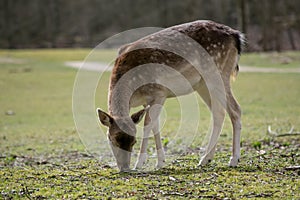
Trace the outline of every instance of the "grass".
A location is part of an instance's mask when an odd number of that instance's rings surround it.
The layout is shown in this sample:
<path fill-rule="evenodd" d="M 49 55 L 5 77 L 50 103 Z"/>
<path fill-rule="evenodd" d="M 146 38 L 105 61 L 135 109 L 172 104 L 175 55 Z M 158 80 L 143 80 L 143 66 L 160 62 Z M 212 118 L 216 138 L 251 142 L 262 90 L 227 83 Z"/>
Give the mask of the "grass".
<path fill-rule="evenodd" d="M 287 51 L 289 52 L 284 52 L 280 53 L 276 52 L 260 53 L 249 53 L 246 55 L 241 57 L 240 64 L 242 65 L 249 66 L 262 67 L 283 68 L 299 68 L 300 66 L 300 61 L 299 52 L 293 52 Z"/>
<path fill-rule="evenodd" d="M 230 168 L 226 166 L 230 156 L 231 128 L 227 117 L 218 145 L 218 151 L 214 160 L 207 166 L 198 168 L 198 154 L 196 150 L 191 150 L 189 154 L 179 158 L 171 164 L 162 169 L 155 171 L 135 173 L 118 173 L 116 169 L 109 166 L 86 153 L 76 131 L 72 116 L 72 90 L 76 73 L 76 69 L 66 68 L 63 63 L 72 60 L 83 60 L 90 50 L 86 49 L 58 50 L 0 50 L 0 190 L 2 199 L 92 199 L 99 198 L 166 199 L 170 198 L 237 199 L 259 198 L 264 199 L 300 199 L 299 169 L 289 169 L 290 166 L 299 166 L 299 146 L 300 140 L 299 136 L 277 137 L 272 137 L 266 133 L 268 124 L 278 132 L 287 132 L 291 126 L 295 126 L 295 132 L 300 130 L 300 89 L 300 74 L 285 73 L 279 74 L 240 73 L 237 80 L 233 85 L 233 89 L 243 109 L 242 154 L 241 162 L 237 168 Z M 246 54 L 242 56 L 241 61 L 243 65 L 254 65 L 260 67 L 299 67 L 300 52 L 288 52 L 275 55 L 279 57 L 291 57 L 293 61 L 288 64 L 281 63 L 274 58 L 274 53 L 262 54 Z M 166 105 L 168 120 L 163 129 L 164 137 L 170 137 L 178 124 L 178 103 L 174 100 L 170 100 Z M 96 106 L 106 109 L 107 84 L 110 73 L 104 73 L 96 95 Z M 205 105 L 199 104 L 201 110 L 199 133 L 206 132 L 210 119 L 209 113 Z M 112 61 L 115 51 L 99 52 L 99 60 L 106 62 Z"/>

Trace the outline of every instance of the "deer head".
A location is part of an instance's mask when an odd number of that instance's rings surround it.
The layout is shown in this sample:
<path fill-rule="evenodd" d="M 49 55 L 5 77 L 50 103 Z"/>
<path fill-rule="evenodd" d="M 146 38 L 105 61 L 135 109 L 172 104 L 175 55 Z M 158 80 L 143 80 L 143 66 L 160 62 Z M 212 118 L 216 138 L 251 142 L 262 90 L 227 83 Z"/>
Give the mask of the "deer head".
<path fill-rule="evenodd" d="M 116 159 L 118 167 L 120 171 L 128 171 L 130 166 L 131 153 L 134 145 L 136 142 L 136 124 L 139 123 L 149 108 L 147 107 L 131 115 L 131 117 L 118 117 L 112 116 L 106 113 L 98 108 L 97 110 L 100 122 L 104 125 L 108 127 L 108 134 L 109 143 L 111 147 L 113 154 Z"/>

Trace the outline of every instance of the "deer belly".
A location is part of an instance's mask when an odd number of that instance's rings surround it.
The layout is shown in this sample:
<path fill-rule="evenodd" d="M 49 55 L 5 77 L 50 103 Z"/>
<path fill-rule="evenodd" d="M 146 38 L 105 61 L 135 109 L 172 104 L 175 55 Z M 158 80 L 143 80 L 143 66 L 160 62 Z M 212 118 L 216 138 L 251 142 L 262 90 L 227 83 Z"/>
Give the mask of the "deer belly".
<path fill-rule="evenodd" d="M 146 105 L 147 103 L 145 96 L 140 94 L 139 92 L 136 92 L 131 96 L 130 101 L 129 103 L 130 107 L 137 107 L 142 105 Z"/>
<path fill-rule="evenodd" d="M 158 75 L 159 76 L 154 76 L 152 80 L 148 84 L 144 81 L 144 85 L 138 88 L 132 95 L 130 99 L 130 107 L 136 107 L 142 105 L 146 105 L 155 99 L 160 98 L 166 98 L 185 95 L 194 92 L 194 87 L 201 81 L 201 76 L 197 73 L 183 73 L 183 74 L 176 72 L 177 73 L 172 72 L 164 76 Z"/>
<path fill-rule="evenodd" d="M 164 87 L 167 94 L 164 96 L 169 97 L 170 97 L 186 95 L 193 92 L 194 90 L 194 86 L 198 84 L 200 82 L 201 78 L 202 77 L 198 75 L 200 74 L 191 74 L 187 76 L 186 77 L 186 74 L 182 75 L 174 76 L 170 77 L 166 76 L 157 80 L 157 84 L 158 84 Z"/>

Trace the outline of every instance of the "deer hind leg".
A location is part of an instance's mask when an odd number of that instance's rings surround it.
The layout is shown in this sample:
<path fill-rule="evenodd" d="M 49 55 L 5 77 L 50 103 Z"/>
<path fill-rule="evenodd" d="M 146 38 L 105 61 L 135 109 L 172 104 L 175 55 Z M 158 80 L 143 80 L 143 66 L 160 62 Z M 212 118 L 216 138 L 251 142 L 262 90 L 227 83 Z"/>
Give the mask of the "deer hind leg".
<path fill-rule="evenodd" d="M 226 109 L 228 113 L 232 123 L 233 130 L 232 153 L 232 157 L 231 157 L 229 162 L 229 166 L 236 166 L 238 163 L 240 156 L 240 145 L 241 123 L 241 109 L 238 103 L 234 97 L 231 88 L 230 84 L 230 80 L 232 72 L 232 68 L 233 69 L 237 66 L 238 60 L 237 52 L 233 50 L 227 55 L 229 55 L 228 59 L 226 61 L 225 66 L 229 66 L 223 69 L 222 76 L 226 94 L 227 101 L 227 105 Z"/>
<path fill-rule="evenodd" d="M 228 113 L 232 123 L 233 131 L 232 157 L 231 157 L 229 162 L 229 166 L 235 166 L 238 164 L 240 156 L 240 144 L 241 124 L 241 110 L 240 106 L 234 97 L 231 90 L 230 85 L 230 81 L 228 80 L 229 81 L 224 81 L 226 93 L 227 95 L 227 113 Z"/>
<path fill-rule="evenodd" d="M 209 142 L 206 148 L 204 156 L 202 156 L 200 160 L 199 165 L 205 165 L 212 160 L 216 150 L 216 146 L 218 138 L 221 132 L 225 116 L 225 111 L 223 107 L 217 102 L 213 102 L 216 101 L 217 100 L 212 100 L 210 96 L 209 92 L 204 82 L 202 81 L 201 81 L 199 86 L 197 89 L 197 91 L 204 101 L 209 108 L 212 114 L 212 128 L 210 137 Z M 214 105 L 212 108 L 212 102 Z"/>
<path fill-rule="evenodd" d="M 150 104 L 150 108 L 147 112 L 145 117 L 144 126 L 144 133 L 141 146 L 140 152 L 138 158 L 138 159 L 135 165 L 135 169 L 141 168 L 145 163 L 147 159 L 147 152 L 148 142 L 150 135 L 151 131 L 151 129 L 154 135 L 156 146 L 158 158 L 157 167 L 161 167 L 164 165 L 165 161 L 165 155 L 163 150 L 160 136 L 159 125 L 159 117 L 162 107 L 164 100 L 160 100 L 158 104 L 152 103 Z"/>

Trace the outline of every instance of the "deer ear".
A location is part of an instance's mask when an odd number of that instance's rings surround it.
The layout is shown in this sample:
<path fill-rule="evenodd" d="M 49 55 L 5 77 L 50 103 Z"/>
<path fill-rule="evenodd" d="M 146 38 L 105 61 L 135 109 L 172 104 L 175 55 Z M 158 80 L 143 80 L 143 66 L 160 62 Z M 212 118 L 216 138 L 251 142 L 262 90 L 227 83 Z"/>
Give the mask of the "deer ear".
<path fill-rule="evenodd" d="M 148 106 L 141 110 L 131 115 L 131 118 L 135 124 L 139 123 L 147 111 L 148 111 L 150 107 L 148 104 Z"/>
<path fill-rule="evenodd" d="M 113 121 L 113 118 L 108 114 L 98 108 L 97 107 L 97 111 L 100 122 L 104 125 L 108 127 L 110 127 Z"/>

